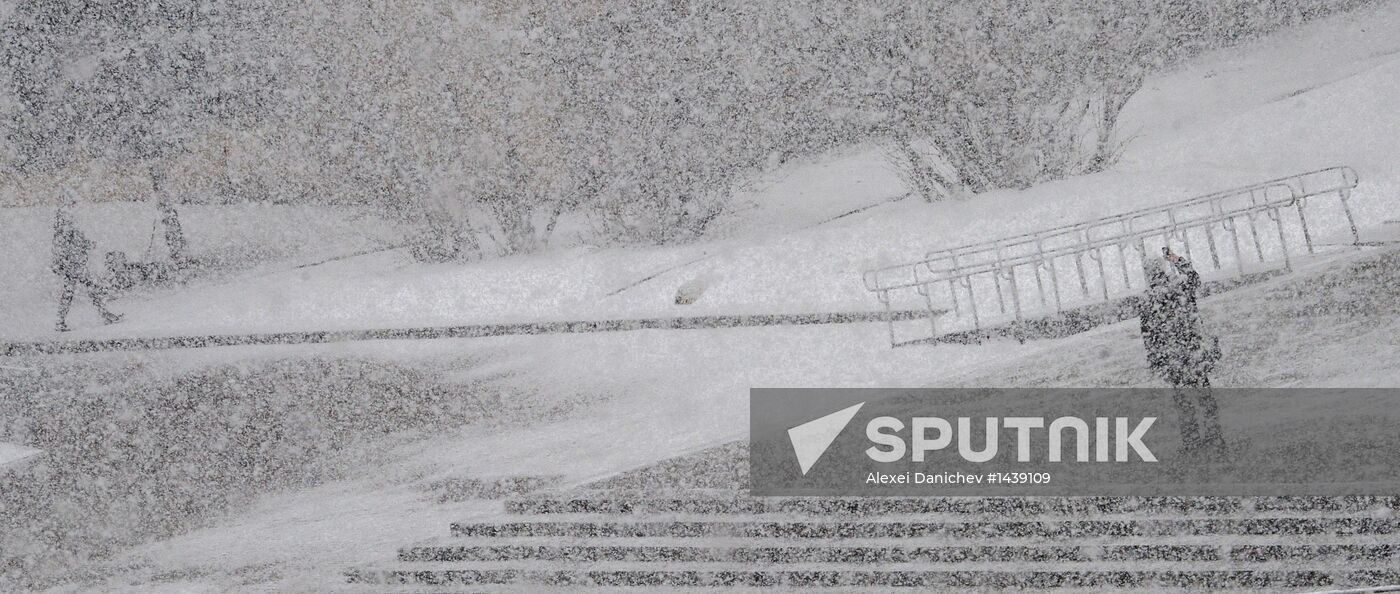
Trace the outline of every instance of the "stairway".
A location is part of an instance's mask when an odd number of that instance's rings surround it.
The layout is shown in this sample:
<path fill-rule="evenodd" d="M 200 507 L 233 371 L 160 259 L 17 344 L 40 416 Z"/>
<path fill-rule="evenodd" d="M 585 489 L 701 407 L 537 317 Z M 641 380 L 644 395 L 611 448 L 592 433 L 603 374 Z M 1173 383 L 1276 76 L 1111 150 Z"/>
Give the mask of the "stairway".
<path fill-rule="evenodd" d="M 383 591 L 458 588 L 473 591 L 516 591 L 602 589 L 748 589 L 872 591 L 900 588 L 919 590 L 1036 590 L 1163 591 L 1231 589 L 1237 591 L 1307 591 L 1400 584 L 1400 496 L 1372 497 L 752 498 L 721 490 L 667 492 L 597 491 L 519 497 L 505 501 L 498 518 L 453 523 L 448 537 L 400 548 L 397 563 L 381 568 L 357 568 L 346 573 L 350 585 Z"/>

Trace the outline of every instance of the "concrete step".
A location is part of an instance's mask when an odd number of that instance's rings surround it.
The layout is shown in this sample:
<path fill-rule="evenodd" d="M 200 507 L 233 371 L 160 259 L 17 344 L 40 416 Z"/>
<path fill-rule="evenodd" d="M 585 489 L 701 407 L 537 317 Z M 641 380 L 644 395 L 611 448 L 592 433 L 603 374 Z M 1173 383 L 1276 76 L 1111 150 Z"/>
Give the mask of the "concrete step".
<path fill-rule="evenodd" d="M 1071 516 L 1127 514 L 1142 518 L 1145 514 L 1164 515 L 1229 515 L 1262 512 L 1375 512 L 1400 510 L 1400 496 L 1304 497 L 1086 497 L 1002 498 L 949 497 L 813 498 L 755 498 L 723 495 L 662 497 L 598 494 L 584 494 L 566 497 L 547 496 L 510 499 L 505 502 L 505 512 L 520 515 L 570 514 L 777 514 L 823 516 L 927 515 L 931 514 L 1017 516 Z"/>
<path fill-rule="evenodd" d="M 1400 582 L 1400 569 L 1341 569 L 1306 566 L 1270 569 L 1235 569 L 1229 567 L 1178 569 L 1164 567 L 1143 569 L 1072 567 L 1060 569 L 859 570 L 815 567 L 798 569 L 692 568 L 682 565 L 656 567 L 600 565 L 590 569 L 495 567 L 461 567 L 439 564 L 434 566 L 352 570 L 346 576 L 352 584 L 473 585 L 537 584 L 542 586 L 603 587 L 631 587 L 798 588 L 815 587 L 838 588 L 958 588 L 1003 589 L 1094 588 L 1114 591 L 1129 588 L 1188 588 L 1196 591 L 1241 588 L 1309 588 L 1370 586 Z"/>
<path fill-rule="evenodd" d="M 1078 561 L 1227 561 L 1254 563 L 1285 561 L 1378 563 L 1400 565 L 1400 544 L 1256 545 L 1229 546 L 1164 544 L 1152 545 L 1068 546 L 981 545 L 977 546 L 708 546 L 604 545 L 474 545 L 461 545 L 408 547 L 400 551 L 399 560 L 408 562 L 522 561 L 555 561 L 572 563 L 613 562 L 681 562 L 762 564 L 841 563 L 861 565 L 903 563 L 1027 562 L 1032 563 Z"/>
<path fill-rule="evenodd" d="M 817 546 L 882 547 L 1061 546 L 1101 547 L 1106 546 L 1180 545 L 1225 547 L 1244 546 L 1309 545 L 1400 545 L 1400 532 L 1390 534 L 1256 534 L 1234 535 L 1205 534 L 1191 535 L 1089 535 L 1076 537 L 1032 538 L 1009 536 L 985 536 L 929 535 L 892 540 L 888 538 L 843 538 L 781 537 L 757 539 L 740 536 L 684 537 L 662 536 L 628 538 L 624 541 L 608 537 L 500 536 L 470 537 L 440 536 L 412 543 L 403 548 L 423 547 L 484 546 L 604 546 L 707 547 L 736 548 L 762 546 L 767 547 L 813 547 Z"/>
<path fill-rule="evenodd" d="M 327 591 L 336 594 L 384 594 L 388 592 L 400 594 L 480 594 L 484 592 L 495 594 L 573 594 L 581 590 L 579 586 L 551 586 L 539 584 L 494 584 L 489 587 L 447 584 L 431 585 L 411 583 L 401 584 L 345 583 Z M 1279 594 L 1283 592 L 1301 594 L 1400 594 L 1400 585 L 1359 588 L 1348 588 L 1344 586 L 1250 587 L 1229 588 L 1230 594 Z M 752 587 L 730 586 L 724 588 L 724 592 L 732 594 L 773 594 L 777 592 L 800 592 L 804 594 L 882 594 L 892 588 L 875 586 L 859 587 L 790 586 L 786 587 Z M 1199 592 L 1199 589 L 1185 588 L 1155 587 L 1148 585 L 1139 587 L 1122 587 L 1111 589 L 1117 593 L 1166 593 Z M 611 586 L 604 588 L 591 588 L 587 591 L 618 593 L 654 593 L 658 588 L 643 586 Z M 1102 587 L 1073 587 L 1066 586 L 1054 589 L 1056 594 L 1102 594 L 1107 590 Z M 667 587 L 663 591 L 674 593 L 716 592 L 714 588 L 673 586 Z M 990 588 L 977 588 L 978 591 L 998 591 Z M 1002 589 L 1023 592 L 1020 588 Z"/>
<path fill-rule="evenodd" d="M 579 521 L 461 522 L 452 524 L 451 535 L 459 537 L 537 536 L 595 538 L 680 537 L 809 538 L 906 538 L 930 536 L 1043 538 L 1072 538 L 1096 536 L 1269 535 L 1387 535 L 1400 533 L 1400 518 L 1336 518 L 1263 517 L 1240 519 L 1211 518 L 1201 519 L 1013 521 L 932 522 L 924 521 L 725 521 Z"/>
<path fill-rule="evenodd" d="M 617 522 L 743 522 L 747 521 L 796 523 L 840 521 L 849 522 L 897 522 L 968 523 L 996 521 L 1017 522 L 1107 521 L 1120 522 L 1186 520 L 1314 519 L 1343 519 L 1364 518 L 1379 519 L 1400 518 L 1400 513 L 1386 508 L 1359 512 L 1323 511 L 1314 512 L 1293 510 L 1264 512 L 1180 513 L 1161 512 L 1127 513 L 1041 514 L 1014 514 L 898 513 L 874 514 L 834 513 L 825 515 L 780 512 L 748 513 L 739 512 L 722 514 L 673 512 L 594 513 L 504 514 L 493 511 L 462 518 L 470 521 L 505 523 L 535 522 L 578 523 L 610 521 Z"/>
<path fill-rule="evenodd" d="M 474 477 L 455 477 L 440 479 L 432 482 L 426 488 L 439 503 L 497 499 L 504 499 L 508 497 L 518 497 L 523 494 L 556 485 L 560 482 L 561 478 L 557 476 L 503 476 L 490 478 Z"/>

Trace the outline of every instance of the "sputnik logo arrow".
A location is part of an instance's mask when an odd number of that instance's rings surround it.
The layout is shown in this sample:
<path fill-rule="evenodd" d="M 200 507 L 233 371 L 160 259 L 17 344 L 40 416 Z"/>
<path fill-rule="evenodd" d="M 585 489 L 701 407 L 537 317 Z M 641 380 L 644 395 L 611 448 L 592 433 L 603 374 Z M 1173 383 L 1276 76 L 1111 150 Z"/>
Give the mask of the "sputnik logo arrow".
<path fill-rule="evenodd" d="M 805 476 L 863 405 L 863 402 L 789 429 L 788 433 L 800 466 L 801 472 Z"/>

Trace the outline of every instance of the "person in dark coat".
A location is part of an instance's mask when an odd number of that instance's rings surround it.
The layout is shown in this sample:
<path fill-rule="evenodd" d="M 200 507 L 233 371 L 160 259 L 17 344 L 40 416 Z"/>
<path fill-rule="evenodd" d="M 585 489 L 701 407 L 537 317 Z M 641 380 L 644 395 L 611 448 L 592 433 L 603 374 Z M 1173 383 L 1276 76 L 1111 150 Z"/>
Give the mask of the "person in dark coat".
<path fill-rule="evenodd" d="M 59 304 L 57 329 L 60 333 L 68 331 L 66 320 L 76 291 L 80 286 L 86 290 L 105 323 L 110 324 L 121 321 L 122 316 L 107 309 L 105 305 L 105 290 L 101 284 L 93 280 L 88 268 L 88 255 L 94 245 L 77 226 L 71 211 L 75 201 L 66 195 L 56 212 L 54 229 L 52 270 L 62 278 L 62 290 Z"/>
<path fill-rule="evenodd" d="M 1141 330 L 1149 367 L 1173 387 L 1174 401 L 1180 413 L 1183 448 L 1188 451 L 1205 450 L 1219 453 L 1224 447 L 1218 416 L 1218 407 L 1210 388 L 1209 375 L 1218 356 L 1218 349 L 1213 338 L 1208 344 L 1203 332 L 1197 299 L 1202 280 L 1188 260 L 1164 248 L 1162 258 L 1149 257 L 1143 261 L 1148 288 L 1139 303 Z M 1196 413 L 1198 408 L 1200 412 L 1199 424 Z"/>
<path fill-rule="evenodd" d="M 151 172 L 153 191 L 155 195 L 156 207 L 160 215 L 160 222 L 165 230 L 165 240 L 171 256 L 171 261 L 177 266 L 184 266 L 188 264 L 187 253 L 187 242 L 181 226 L 178 213 L 174 206 L 170 195 L 165 188 L 166 175 L 159 167 L 152 167 Z"/>

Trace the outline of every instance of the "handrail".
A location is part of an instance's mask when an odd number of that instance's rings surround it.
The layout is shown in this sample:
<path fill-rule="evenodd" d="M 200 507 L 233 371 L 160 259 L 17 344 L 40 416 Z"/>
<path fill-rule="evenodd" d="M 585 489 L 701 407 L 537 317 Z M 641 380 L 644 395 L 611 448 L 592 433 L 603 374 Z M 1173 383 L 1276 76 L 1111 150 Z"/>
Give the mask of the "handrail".
<path fill-rule="evenodd" d="M 1207 217 L 1175 222 L 1176 227 L 1206 219 L 1215 219 L 1230 211 L 1234 216 L 1264 209 L 1287 207 L 1313 196 L 1355 188 L 1360 178 L 1352 167 L 1343 165 L 1314 170 L 1193 197 L 1165 204 L 1142 208 L 1114 215 L 998 239 L 931 251 L 922 259 L 864 271 L 862 278 L 867 291 L 877 292 L 923 285 L 948 279 L 942 277 L 929 280 L 922 279 L 919 273 L 920 267 L 937 276 L 932 264 L 939 261 L 1034 244 L 1058 237 L 1084 232 L 1106 225 L 1128 223 L 1127 235 L 1115 235 L 1109 245 L 1122 243 L 1125 237 L 1137 238 L 1140 234 L 1132 229 L 1132 222 L 1145 216 L 1173 212 L 1177 209 L 1209 203 L 1214 214 Z M 1340 180 L 1336 183 L 1308 188 L 1308 179 L 1322 173 L 1338 172 Z M 1246 195 L 1250 197 L 1250 206 L 1229 211 L 1220 208 L 1225 200 Z M 879 281 L 880 274 L 895 271 L 914 275 L 911 280 L 886 284 Z M 1268 198 L 1270 188 L 1286 188 L 1290 194 L 1287 201 L 1275 201 Z M 1079 242 L 1073 248 L 1078 251 L 1092 250 Z M 1161 234 L 1161 227 L 1142 232 L 1151 235 Z M 1035 260 L 1047 257 L 1049 252 L 1033 254 Z M 1259 202 L 1257 194 L 1262 189 L 1264 193 L 1263 203 Z M 999 253 L 995 261 L 1003 262 Z"/>
<path fill-rule="evenodd" d="M 1254 183 L 1230 189 L 1197 196 L 1161 205 L 1155 205 L 1087 221 L 1083 221 L 1018 235 L 932 251 L 928 254 L 946 251 L 962 251 L 977 248 L 995 247 L 999 244 L 1004 247 L 1018 243 L 1014 240 L 1047 234 L 1052 234 L 1094 224 L 1120 221 L 1127 218 L 1167 211 L 1171 209 L 1195 205 L 1210 201 L 1250 194 L 1252 203 L 1258 204 L 1253 199 L 1253 192 L 1267 187 L 1288 186 L 1296 191 L 1298 199 L 1338 191 L 1344 187 L 1353 188 L 1357 185 L 1357 174 L 1350 166 L 1334 166 L 1330 167 Z M 1317 189 L 1310 192 L 1305 191 L 1306 184 L 1300 182 L 1300 188 L 1293 188 L 1284 182 L 1299 180 L 1327 171 L 1339 171 L 1343 179 L 1343 185 Z"/>
<path fill-rule="evenodd" d="M 1354 239 L 1360 237 L 1349 203 L 1351 192 L 1360 182 L 1356 171 L 1346 166 L 1336 166 L 1269 180 L 1158 205 L 1028 233 L 928 252 L 923 259 L 865 271 L 861 278 L 867 290 L 874 292 L 887 313 L 892 307 L 893 291 L 913 288 L 927 309 L 927 329 L 915 340 L 900 340 L 892 317 L 887 323 L 891 346 L 929 341 L 969 324 L 979 330 L 988 313 L 994 320 L 1010 314 L 1019 322 L 1029 313 L 1063 310 L 1067 303 L 1073 307 L 1112 299 L 1111 293 L 1132 289 L 1130 253 L 1135 251 L 1145 260 L 1148 243 L 1185 241 L 1185 254 L 1192 255 L 1191 237 L 1203 232 L 1214 268 L 1222 268 L 1214 228 L 1221 225 L 1228 234 L 1239 276 L 1245 274 L 1245 256 L 1237 228 L 1241 219 L 1247 219 L 1251 242 L 1260 262 L 1267 261 L 1254 221 L 1265 215 L 1278 232 L 1277 244 L 1284 268 L 1291 269 L 1288 238 L 1282 214 L 1296 207 L 1298 225 L 1308 254 L 1315 253 L 1306 214 L 1306 199 L 1335 192 Z M 1066 303 L 1061 293 L 1064 259 L 1072 259 L 1069 282 L 1083 292 L 1084 302 L 1074 296 Z M 996 289 L 991 312 L 979 312 L 979 292 Z M 1114 266 L 1121 269 L 1122 282 L 1111 282 L 1105 263 L 1115 251 Z M 1029 305 L 1023 292 L 1028 276 L 1017 277 L 1017 271 L 1031 272 L 1034 282 Z M 947 283 L 946 301 L 936 305 L 932 288 Z M 1049 274 L 1049 294 L 1043 283 L 1042 272 Z M 1089 278 L 1099 287 L 1090 295 Z M 1097 271 L 1085 270 L 1085 257 Z"/>
<path fill-rule="evenodd" d="M 993 262 L 980 262 L 978 266 L 950 268 L 936 270 L 930 269 L 930 274 L 953 273 L 957 274 L 927 280 L 918 284 L 925 285 L 965 276 L 970 276 L 1053 259 L 1059 257 L 1101 248 L 1128 244 L 1139 240 L 1174 232 L 1179 229 L 1211 224 L 1239 216 L 1264 210 L 1290 206 L 1292 202 L 1282 204 L 1251 206 L 1224 212 L 1212 216 L 1145 229 L 1128 234 L 1061 247 L 1054 250 L 1041 253 L 1025 254 L 1014 258 Z"/>
<path fill-rule="evenodd" d="M 1282 208 L 1292 204 L 1288 203 L 1246 207 L 1220 213 L 1209 217 L 1192 219 L 1140 230 L 1117 236 L 1098 239 L 1041 252 L 1024 254 L 992 262 L 980 262 L 973 265 L 934 269 L 927 266 L 930 262 L 924 262 L 925 268 L 935 278 L 921 279 L 913 283 L 886 286 L 889 290 L 927 285 L 965 276 L 971 276 L 1054 259 L 1060 257 L 1102 248 L 1129 244 L 1139 240 L 1174 232 L 1182 228 L 1189 228 L 1216 223 L 1239 216 L 1272 208 Z"/>
<path fill-rule="evenodd" d="M 1071 245 L 1055 247 L 1048 251 L 1038 250 L 1034 253 L 1017 254 L 1009 257 L 998 257 L 994 260 L 935 268 L 934 265 L 978 252 L 955 253 L 950 250 L 943 250 L 946 255 L 933 256 L 901 267 L 913 272 L 912 280 L 884 285 L 871 291 L 883 291 L 922 286 L 963 276 L 967 276 L 1096 249 L 1172 232 L 1184 227 L 1188 228 L 1203 224 L 1208 224 L 1264 209 L 1290 207 L 1300 198 L 1290 186 L 1277 184 L 1264 187 L 1281 188 L 1289 192 L 1287 200 L 1268 201 L 1230 210 L 1212 209 L 1212 214 L 1142 229 L 1132 229 L 1131 221 L 1146 214 L 1163 214 L 1171 209 L 1143 212 L 1125 213 L 1121 216 L 1107 217 L 1031 235 L 1035 241 L 1021 241 L 1011 244 L 992 244 L 993 248 L 1005 249 L 1075 234 L 1086 233 L 1086 238 Z M 1108 237 L 1093 239 L 1087 238 L 1087 232 L 1110 223 L 1120 223 L 1129 221 L 1128 230 Z M 1211 196 L 1210 199 L 1221 199 L 1240 194 Z M 1192 206 L 1207 201 L 1198 199 L 1192 198 Z M 926 271 L 932 278 L 922 277 L 920 270 Z M 1184 203 L 1175 203 L 1172 207 L 1179 207 Z"/>

